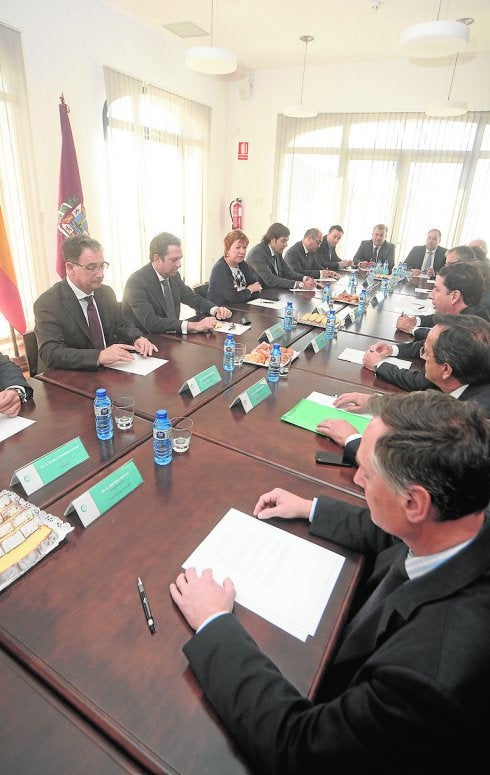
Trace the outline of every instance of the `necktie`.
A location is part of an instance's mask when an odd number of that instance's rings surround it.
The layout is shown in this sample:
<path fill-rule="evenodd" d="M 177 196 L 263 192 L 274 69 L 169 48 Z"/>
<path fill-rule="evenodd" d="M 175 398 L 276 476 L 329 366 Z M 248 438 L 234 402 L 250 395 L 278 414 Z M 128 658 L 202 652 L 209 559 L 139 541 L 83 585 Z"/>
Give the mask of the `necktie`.
<path fill-rule="evenodd" d="M 101 350 L 105 349 L 104 337 L 97 310 L 94 304 L 93 295 L 84 297 L 87 302 L 87 313 L 89 330 L 95 349 Z"/>
<path fill-rule="evenodd" d="M 427 270 L 427 269 L 431 268 L 434 252 L 432 251 L 427 251 L 422 266 L 421 270 L 422 272 Z"/>
<path fill-rule="evenodd" d="M 373 250 L 373 254 L 372 259 L 374 262 L 377 262 L 378 258 L 378 252 L 379 248 L 377 247 L 376 246 Z"/>
<path fill-rule="evenodd" d="M 168 318 L 173 319 L 177 317 L 172 293 L 170 285 L 168 279 L 163 279 L 161 283 L 164 295 L 167 315 Z"/>
<path fill-rule="evenodd" d="M 346 627 L 343 633 L 343 640 L 353 630 L 363 623 L 367 618 L 388 595 L 392 591 L 403 583 L 408 580 L 405 568 L 405 562 L 406 556 L 404 553 L 401 557 L 397 558 L 389 570 Z"/>

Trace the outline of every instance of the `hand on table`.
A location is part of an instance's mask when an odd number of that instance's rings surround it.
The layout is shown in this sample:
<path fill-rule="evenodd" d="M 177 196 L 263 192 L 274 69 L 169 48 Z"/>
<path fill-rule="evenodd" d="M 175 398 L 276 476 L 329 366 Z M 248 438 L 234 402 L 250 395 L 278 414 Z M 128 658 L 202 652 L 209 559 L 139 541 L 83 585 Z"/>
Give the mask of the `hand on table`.
<path fill-rule="evenodd" d="M 325 434 L 341 447 L 345 447 L 346 439 L 353 434 L 358 433 L 357 429 L 352 424 L 345 420 L 337 419 L 326 419 L 318 424 L 316 427 L 316 432 Z"/>
<path fill-rule="evenodd" d="M 97 364 L 103 366 L 110 365 L 117 362 L 131 362 L 134 358 L 132 353 L 136 350 L 134 345 L 120 344 L 114 344 L 99 352 Z"/>
<path fill-rule="evenodd" d="M 286 519 L 301 518 L 309 519 L 312 506 L 312 501 L 300 497 L 280 488 L 277 488 L 265 494 L 261 495 L 252 513 L 260 519 L 268 519 L 274 517 L 278 517 Z"/>
<path fill-rule="evenodd" d="M 136 351 L 140 354 L 144 356 L 151 356 L 153 352 L 158 352 L 158 348 L 151 342 L 145 337 L 139 337 L 134 343 L 134 347 Z"/>
<path fill-rule="evenodd" d="M 339 396 L 334 400 L 333 405 L 334 406 L 353 413 L 360 413 L 364 412 L 366 404 L 370 397 L 370 394 L 358 392 L 347 392 Z"/>
<path fill-rule="evenodd" d="M 345 259 L 344 260 L 340 260 L 339 264 L 339 268 L 342 269 L 344 269 L 348 267 L 354 267 L 353 260 L 349 260 Z"/>
<path fill-rule="evenodd" d="M 363 367 L 371 371 L 375 372 L 375 366 L 382 362 L 385 356 L 379 354 L 379 353 L 369 350 L 364 353 L 362 363 Z"/>
<path fill-rule="evenodd" d="M 316 282 L 314 278 L 307 276 L 306 276 L 303 281 L 304 289 L 307 290 L 314 290 L 316 287 Z"/>
<path fill-rule="evenodd" d="M 201 576 L 198 576 L 195 568 L 189 568 L 177 577 L 176 582 L 170 584 L 170 595 L 191 627 L 196 631 L 204 621 L 215 614 L 226 611 L 231 613 L 236 594 L 233 582 L 228 578 L 224 579 L 223 586 L 213 579 L 212 569 L 204 569 Z"/>
<path fill-rule="evenodd" d="M 249 285 L 247 288 L 251 293 L 256 293 L 256 292 L 260 293 L 262 290 L 262 286 L 259 281 Z"/>
<path fill-rule="evenodd" d="M 195 333 L 212 331 L 216 326 L 216 318 L 212 316 L 209 316 L 199 321 L 195 322 L 189 321 L 187 329 L 189 333 Z"/>
<path fill-rule="evenodd" d="M 393 350 L 392 346 L 387 344 L 387 343 L 382 341 L 378 341 L 373 345 L 369 348 L 369 352 L 376 353 L 384 357 L 388 357 L 393 355 Z"/>
<path fill-rule="evenodd" d="M 416 317 L 403 314 L 397 318 L 396 324 L 396 328 L 407 333 L 412 333 L 417 321 Z"/>
<path fill-rule="evenodd" d="M 0 392 L 0 414 L 10 417 L 14 417 L 19 414 L 21 407 L 21 400 L 19 395 L 16 390 L 8 388 Z"/>
<path fill-rule="evenodd" d="M 215 312 L 215 317 L 219 320 L 224 320 L 230 318 L 232 315 L 232 311 L 225 307 L 221 306 L 220 305 Z"/>

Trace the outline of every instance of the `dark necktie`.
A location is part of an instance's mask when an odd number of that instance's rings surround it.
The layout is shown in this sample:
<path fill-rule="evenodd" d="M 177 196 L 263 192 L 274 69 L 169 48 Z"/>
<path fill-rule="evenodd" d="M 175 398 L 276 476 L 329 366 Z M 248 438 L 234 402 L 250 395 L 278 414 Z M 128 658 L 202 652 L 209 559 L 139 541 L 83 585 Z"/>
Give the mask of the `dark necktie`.
<path fill-rule="evenodd" d="M 422 272 L 427 270 L 431 268 L 432 266 L 433 257 L 434 253 L 433 251 L 427 251 L 426 255 L 423 262 L 421 269 Z"/>
<path fill-rule="evenodd" d="M 393 590 L 408 580 L 405 565 L 406 554 L 402 554 L 402 556 L 396 559 L 392 566 L 373 591 L 345 628 L 342 636 L 342 640 L 367 619 L 370 615 Z"/>
<path fill-rule="evenodd" d="M 167 317 L 171 319 L 176 319 L 177 315 L 176 314 L 174 302 L 172 293 L 168 278 L 163 280 L 161 280 L 165 301 Z"/>
<path fill-rule="evenodd" d="M 95 349 L 101 350 L 105 349 L 104 337 L 97 310 L 94 304 L 93 295 L 84 297 L 87 302 L 87 313 L 89 330 Z"/>
<path fill-rule="evenodd" d="M 378 258 L 378 252 L 379 248 L 375 247 L 373 250 L 373 254 L 372 259 L 374 262 L 377 262 Z"/>

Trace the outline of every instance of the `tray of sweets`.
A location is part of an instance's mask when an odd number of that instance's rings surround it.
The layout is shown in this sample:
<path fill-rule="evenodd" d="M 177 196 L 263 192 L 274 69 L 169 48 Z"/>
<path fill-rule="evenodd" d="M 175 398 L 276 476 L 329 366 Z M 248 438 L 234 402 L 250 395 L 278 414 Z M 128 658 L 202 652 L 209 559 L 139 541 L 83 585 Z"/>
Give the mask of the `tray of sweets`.
<path fill-rule="evenodd" d="M 246 353 L 244 359 L 244 363 L 260 366 L 267 367 L 269 366 L 270 355 L 272 350 L 272 344 L 267 342 L 262 342 L 254 348 L 250 353 Z M 300 353 L 292 348 L 284 347 L 281 346 L 281 360 L 286 360 L 289 356 L 293 361 L 298 357 Z"/>

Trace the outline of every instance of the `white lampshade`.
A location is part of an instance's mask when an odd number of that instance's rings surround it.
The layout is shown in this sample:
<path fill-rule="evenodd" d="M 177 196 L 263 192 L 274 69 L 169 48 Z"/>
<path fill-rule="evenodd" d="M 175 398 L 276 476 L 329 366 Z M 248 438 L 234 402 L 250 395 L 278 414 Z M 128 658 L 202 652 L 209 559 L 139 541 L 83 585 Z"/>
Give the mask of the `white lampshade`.
<path fill-rule="evenodd" d="M 185 57 L 185 63 L 188 68 L 196 72 L 213 75 L 220 75 L 229 74 L 235 72 L 237 68 L 237 60 L 235 54 L 228 50 L 211 46 L 205 47 L 194 47 L 187 50 Z"/>
<path fill-rule="evenodd" d="M 465 101 L 448 100 L 447 101 L 430 105 L 426 108 L 425 113 L 427 116 L 440 117 L 454 117 L 464 115 L 468 110 L 468 105 Z"/>
<path fill-rule="evenodd" d="M 400 51 L 407 56 L 417 58 L 428 58 L 441 57 L 463 52 L 468 42 L 469 36 L 469 26 L 459 21 L 435 20 L 414 25 L 408 28 L 402 33 L 399 44 Z"/>
<path fill-rule="evenodd" d="M 283 114 L 288 117 L 299 118 L 313 118 L 317 116 L 318 112 L 317 108 L 313 107 L 309 107 L 305 105 L 299 104 L 293 105 L 287 105 L 283 110 Z"/>

